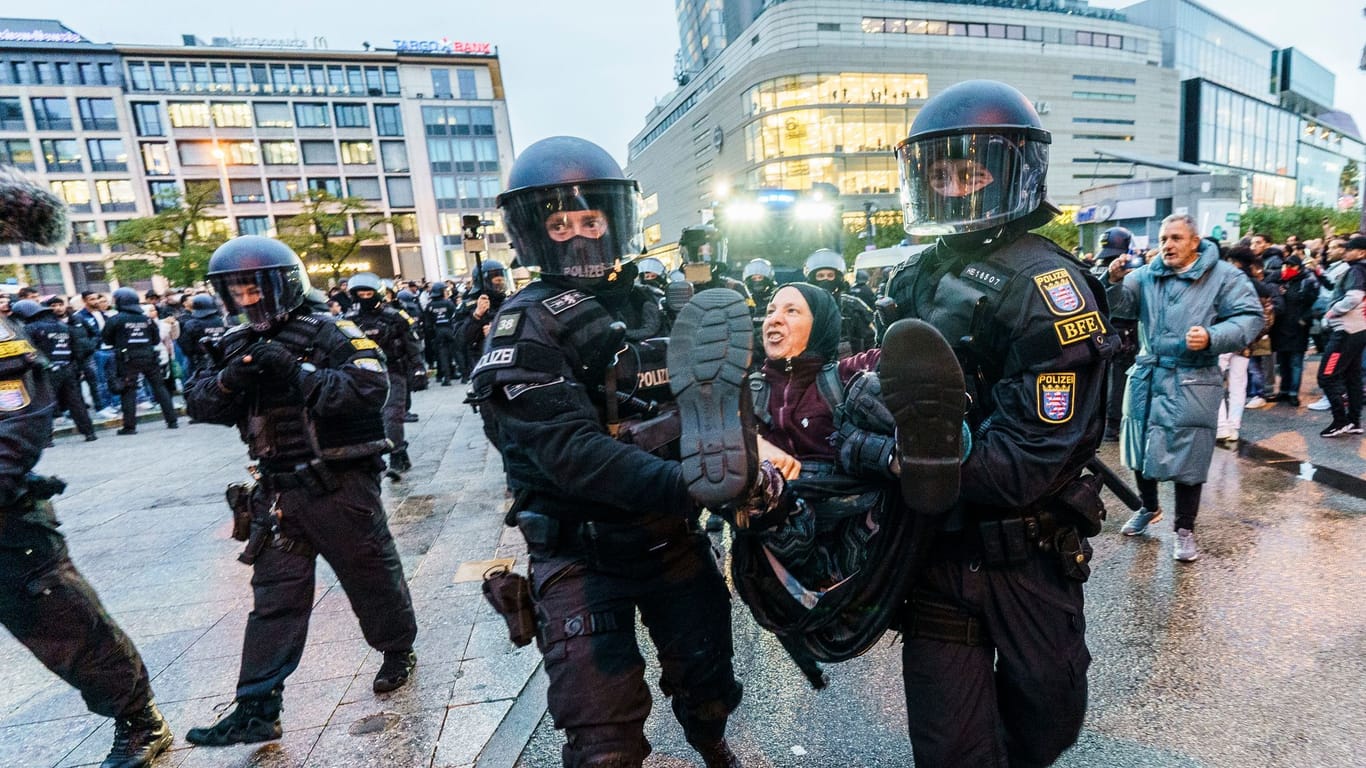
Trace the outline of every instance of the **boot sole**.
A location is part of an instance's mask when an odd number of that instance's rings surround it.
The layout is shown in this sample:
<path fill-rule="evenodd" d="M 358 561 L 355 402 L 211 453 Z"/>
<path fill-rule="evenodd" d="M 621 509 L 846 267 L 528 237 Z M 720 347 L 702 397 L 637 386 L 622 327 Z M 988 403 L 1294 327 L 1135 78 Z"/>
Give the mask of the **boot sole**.
<path fill-rule="evenodd" d="M 682 309 L 674 323 L 667 357 L 671 389 L 678 403 L 681 422 L 680 450 L 682 473 L 692 497 L 712 510 L 745 494 L 757 470 L 757 448 L 745 379 L 752 358 L 753 324 L 745 298 L 730 289 L 718 288 L 701 291 Z"/>
<path fill-rule="evenodd" d="M 902 498 L 907 507 L 928 514 L 940 514 L 950 509 L 959 497 L 962 454 L 962 427 L 966 397 L 962 370 L 949 344 L 933 326 L 920 320 L 908 319 L 895 322 L 885 332 L 878 372 L 883 400 L 896 421 Z"/>

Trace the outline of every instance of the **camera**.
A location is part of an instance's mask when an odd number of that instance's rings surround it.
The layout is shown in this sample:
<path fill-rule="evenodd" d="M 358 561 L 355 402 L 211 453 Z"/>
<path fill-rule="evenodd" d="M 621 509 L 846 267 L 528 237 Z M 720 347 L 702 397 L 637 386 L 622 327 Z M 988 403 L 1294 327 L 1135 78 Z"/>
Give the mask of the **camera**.
<path fill-rule="evenodd" d="M 1126 257 L 1124 264 L 1124 268 L 1130 270 L 1140 268 L 1146 264 L 1146 260 L 1143 254 L 1137 252 Z"/>

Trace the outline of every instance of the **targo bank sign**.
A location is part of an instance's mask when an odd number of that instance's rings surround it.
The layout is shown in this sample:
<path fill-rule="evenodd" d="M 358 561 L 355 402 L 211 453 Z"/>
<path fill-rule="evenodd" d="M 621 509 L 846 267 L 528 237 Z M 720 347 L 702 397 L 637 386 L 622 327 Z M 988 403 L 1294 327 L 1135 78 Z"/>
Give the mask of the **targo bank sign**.
<path fill-rule="evenodd" d="M 471 54 L 482 55 L 494 55 L 492 43 L 486 42 L 474 42 L 454 41 L 447 38 L 442 38 L 438 40 L 407 40 L 393 39 L 395 50 L 401 53 Z"/>

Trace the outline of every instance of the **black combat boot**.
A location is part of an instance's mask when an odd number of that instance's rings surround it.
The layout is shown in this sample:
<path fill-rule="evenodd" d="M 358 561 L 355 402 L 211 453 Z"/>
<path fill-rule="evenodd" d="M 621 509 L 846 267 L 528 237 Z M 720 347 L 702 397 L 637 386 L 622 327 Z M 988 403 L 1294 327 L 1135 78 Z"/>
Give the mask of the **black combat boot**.
<path fill-rule="evenodd" d="M 403 686 L 408 680 L 416 663 L 416 654 L 411 650 L 406 651 L 384 651 L 384 660 L 374 680 L 372 688 L 375 693 L 384 693 L 393 691 Z"/>
<path fill-rule="evenodd" d="M 718 288 L 701 291 L 684 307 L 676 318 L 667 357 L 671 388 L 677 400 L 682 423 L 680 443 L 682 475 L 694 500 L 714 511 L 747 495 L 759 464 L 754 427 L 754 417 L 745 380 L 752 356 L 753 324 L 744 298 L 730 289 Z"/>
<path fill-rule="evenodd" d="M 966 397 L 962 370 L 950 345 L 933 326 L 920 320 L 907 319 L 895 322 L 886 330 L 878 369 L 882 399 L 896 422 L 897 457 L 903 502 L 913 510 L 928 514 L 940 514 L 950 509 L 959 496 Z"/>
<path fill-rule="evenodd" d="M 116 718 L 113 744 L 110 752 L 99 768 L 146 768 L 154 758 L 163 752 L 172 744 L 173 738 L 171 731 L 154 702 L 149 702 L 141 711 L 127 718 Z"/>
<path fill-rule="evenodd" d="M 727 742 L 724 738 L 714 744 L 703 747 L 692 745 L 704 759 L 705 768 L 742 768 L 741 763 L 738 758 L 730 749 Z"/>
<path fill-rule="evenodd" d="M 389 469 L 399 472 L 406 472 L 412 469 L 412 464 L 406 448 L 399 448 L 390 453 Z"/>
<path fill-rule="evenodd" d="M 242 743 L 254 743 L 279 739 L 282 735 L 282 727 L 279 717 L 281 709 L 281 696 L 278 691 L 265 697 L 238 699 L 234 710 L 211 726 L 191 729 L 186 733 L 185 739 L 193 744 L 207 746 L 223 746 Z"/>

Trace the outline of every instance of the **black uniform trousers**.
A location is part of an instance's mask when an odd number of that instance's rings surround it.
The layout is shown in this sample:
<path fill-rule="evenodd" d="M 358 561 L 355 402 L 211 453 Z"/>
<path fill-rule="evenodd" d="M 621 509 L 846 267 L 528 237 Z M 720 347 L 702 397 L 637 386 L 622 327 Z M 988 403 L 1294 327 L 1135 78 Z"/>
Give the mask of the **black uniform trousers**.
<path fill-rule="evenodd" d="M 1056 553 L 1046 553 L 1034 548 L 1021 564 L 989 567 L 979 558 L 940 554 L 933 559 L 918 584 L 911 612 L 924 597 L 978 623 L 982 637 L 979 645 L 908 635 L 903 646 L 903 673 L 915 767 L 1018 768 L 1049 765 L 1075 741 L 1082 726 L 1087 704 L 1087 671 L 1092 658 L 1085 642 L 1083 583 L 1064 576 Z"/>
<path fill-rule="evenodd" d="M 59 412 L 63 410 L 69 411 L 78 431 L 83 435 L 94 435 L 94 430 L 87 406 L 80 393 L 79 370 L 73 363 L 53 367 L 50 372 L 50 379 Z"/>
<path fill-rule="evenodd" d="M 0 511 L 0 622 L 50 670 L 79 691 L 91 712 L 107 717 L 128 717 L 144 709 L 152 698 L 147 668 L 131 640 L 107 614 L 94 590 L 72 564 L 50 502 L 43 501 Z"/>
<path fill-rule="evenodd" d="M 280 530 L 283 535 L 312 547 L 317 552 L 286 551 L 279 538 L 261 552 L 254 564 L 252 579 L 254 606 L 247 620 L 237 691 L 238 698 L 262 698 L 283 687 L 284 680 L 298 667 L 305 646 L 309 621 L 315 598 L 315 557 L 320 554 L 333 569 L 354 610 L 367 643 L 379 651 L 410 651 L 418 630 L 402 566 L 383 511 L 378 470 L 349 469 L 333 472 L 340 486 L 329 494 L 313 496 L 304 487 L 273 493 L 259 486 L 253 500 L 259 517 L 272 505 L 280 511 Z"/>
<path fill-rule="evenodd" d="M 382 409 L 385 437 L 391 441 L 394 450 L 403 450 L 408 446 L 405 437 L 405 417 L 408 410 L 408 363 L 388 367 L 387 372 L 389 387 L 388 397 Z"/>
<path fill-rule="evenodd" d="M 1363 350 L 1366 346 L 1366 331 L 1351 333 L 1336 328 L 1330 335 L 1322 357 L 1318 374 L 1318 382 L 1329 402 L 1335 423 L 1346 423 L 1360 424 L 1363 405 L 1362 374 L 1362 362 Z"/>
<path fill-rule="evenodd" d="M 713 745 L 724 737 L 727 718 L 742 696 L 733 671 L 729 594 L 706 536 L 695 531 L 695 523 L 679 520 L 667 523 L 679 530 L 667 546 L 651 551 L 643 541 L 657 541 L 628 526 L 593 524 L 601 535 L 594 540 L 577 534 L 563 537 L 561 546 L 529 545 L 532 592 L 539 625 L 538 642 L 549 678 L 548 705 L 555 727 L 567 732 L 562 761 L 566 768 L 593 766 L 639 766 L 651 750 L 643 728 L 652 704 L 644 673 L 645 667 L 634 628 L 637 609 L 657 651 L 662 674 L 660 683 L 691 745 Z"/>
<path fill-rule="evenodd" d="M 437 363 L 438 378 L 443 382 L 451 381 L 457 374 L 454 369 L 455 356 L 459 350 L 455 331 L 448 326 L 440 326 L 433 333 L 432 342 Z"/>
<path fill-rule="evenodd" d="M 177 423 L 177 416 L 170 392 L 167 387 L 159 362 L 154 357 L 151 361 L 131 360 L 122 362 L 119 370 L 122 380 L 122 390 L 120 394 L 122 411 L 123 429 L 136 429 L 137 420 L 136 407 L 139 374 L 145 379 L 155 398 L 168 425 Z"/>

